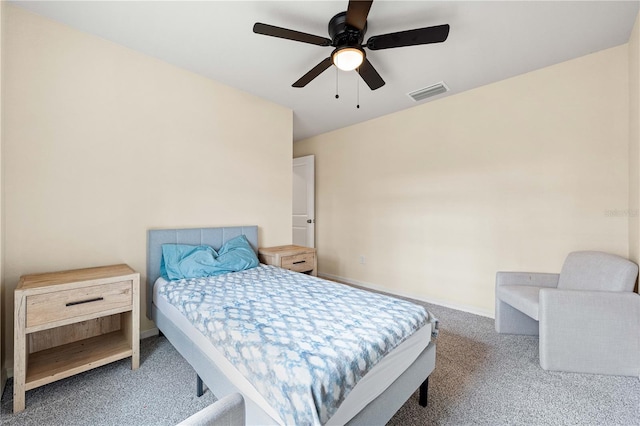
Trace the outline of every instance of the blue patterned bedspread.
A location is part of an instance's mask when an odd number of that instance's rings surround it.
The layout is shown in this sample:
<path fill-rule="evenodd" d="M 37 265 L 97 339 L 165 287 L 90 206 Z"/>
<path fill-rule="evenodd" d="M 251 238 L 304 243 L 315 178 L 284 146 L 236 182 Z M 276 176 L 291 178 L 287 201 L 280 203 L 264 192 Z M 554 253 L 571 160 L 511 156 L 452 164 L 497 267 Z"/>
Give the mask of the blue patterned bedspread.
<path fill-rule="evenodd" d="M 163 296 L 195 325 L 257 389 L 280 415 L 285 424 L 298 425 L 323 424 L 335 413 L 341 403 L 359 380 L 388 353 L 428 322 L 428 313 L 423 307 L 412 303 L 271 266 L 261 265 L 253 269 L 218 276 L 169 282 L 159 289 L 159 294 Z"/>

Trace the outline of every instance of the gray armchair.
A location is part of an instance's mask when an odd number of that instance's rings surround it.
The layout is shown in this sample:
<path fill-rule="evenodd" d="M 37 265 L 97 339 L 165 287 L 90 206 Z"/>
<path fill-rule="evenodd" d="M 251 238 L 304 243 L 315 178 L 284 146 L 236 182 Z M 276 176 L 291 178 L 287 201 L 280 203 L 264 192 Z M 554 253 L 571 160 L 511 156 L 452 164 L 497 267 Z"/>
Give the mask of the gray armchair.
<path fill-rule="evenodd" d="M 640 376 L 640 295 L 633 291 L 638 271 L 636 264 L 618 256 L 600 252 L 585 251 L 569 253 L 560 274 L 509 272 L 498 272 L 496 278 L 495 328 L 498 333 L 534 335 L 539 335 L 539 354 L 541 368 L 548 370 L 617 375 Z"/>
<path fill-rule="evenodd" d="M 240 393 L 233 393 L 220 399 L 181 422 L 178 426 L 245 426 L 245 406 L 244 399 Z"/>

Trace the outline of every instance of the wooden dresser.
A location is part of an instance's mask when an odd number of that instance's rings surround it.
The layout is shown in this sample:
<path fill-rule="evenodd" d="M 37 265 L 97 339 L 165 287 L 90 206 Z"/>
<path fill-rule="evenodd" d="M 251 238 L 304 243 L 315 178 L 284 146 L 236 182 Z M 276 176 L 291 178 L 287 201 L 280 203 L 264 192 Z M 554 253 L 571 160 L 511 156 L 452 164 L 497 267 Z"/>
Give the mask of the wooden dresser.
<path fill-rule="evenodd" d="M 259 261 L 265 264 L 278 266 L 287 269 L 298 272 L 308 273 L 317 277 L 317 266 L 316 249 L 312 248 L 293 245 L 283 245 L 285 246 L 268 247 L 259 249 Z"/>
<path fill-rule="evenodd" d="M 128 357 L 132 358 L 132 369 L 137 369 L 139 365 L 139 274 L 125 264 L 22 276 L 15 291 L 14 363 L 14 413 L 25 409 L 25 391 Z"/>

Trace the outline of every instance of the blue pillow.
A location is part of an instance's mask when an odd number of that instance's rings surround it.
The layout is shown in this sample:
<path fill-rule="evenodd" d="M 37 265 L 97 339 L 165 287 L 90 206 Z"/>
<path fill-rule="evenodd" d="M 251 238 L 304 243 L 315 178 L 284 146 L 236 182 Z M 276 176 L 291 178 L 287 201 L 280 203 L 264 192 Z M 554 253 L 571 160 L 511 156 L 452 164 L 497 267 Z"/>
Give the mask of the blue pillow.
<path fill-rule="evenodd" d="M 243 234 L 228 241 L 220 248 L 219 253 L 209 246 L 205 245 L 198 246 L 179 244 L 162 244 L 161 274 L 165 279 L 172 280 L 187 278 L 194 278 L 219 275 L 224 273 L 240 271 L 258 266 L 259 262 L 257 256 Z"/>
<path fill-rule="evenodd" d="M 226 272 L 234 272 L 253 268 L 259 266 L 259 261 L 253 249 L 250 245 L 244 234 L 227 241 L 219 250 L 217 260 L 220 263 L 218 267 Z"/>
<path fill-rule="evenodd" d="M 205 245 L 201 245 L 197 246 L 181 244 L 162 244 L 161 274 L 165 279 L 172 280 L 202 276 L 207 276 L 207 274 L 203 275 L 196 275 L 203 272 L 209 267 L 214 265 L 217 254 L 212 247 Z"/>

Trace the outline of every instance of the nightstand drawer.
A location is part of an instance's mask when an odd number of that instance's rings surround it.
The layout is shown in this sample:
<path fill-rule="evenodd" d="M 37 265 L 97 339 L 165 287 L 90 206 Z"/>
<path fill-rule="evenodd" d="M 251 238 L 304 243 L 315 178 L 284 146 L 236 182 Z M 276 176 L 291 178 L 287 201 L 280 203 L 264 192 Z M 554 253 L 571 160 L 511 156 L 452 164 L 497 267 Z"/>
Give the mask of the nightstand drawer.
<path fill-rule="evenodd" d="M 298 272 L 305 272 L 310 271 L 314 269 L 314 265 L 315 253 L 304 253 L 302 254 L 282 257 L 281 264 L 281 268 L 287 269 Z"/>
<path fill-rule="evenodd" d="M 125 309 L 132 306 L 132 281 L 122 281 L 95 286 L 27 296 L 26 323 L 27 328 L 33 327 L 43 324 L 52 323 L 81 316 L 89 315 L 120 308 Z"/>
<path fill-rule="evenodd" d="M 283 245 L 285 246 L 265 247 L 259 249 L 259 256 L 260 262 L 269 265 L 274 265 L 286 269 L 298 272 L 302 272 L 317 276 L 317 269 L 316 252 L 315 248 L 306 247 L 294 245 Z"/>

